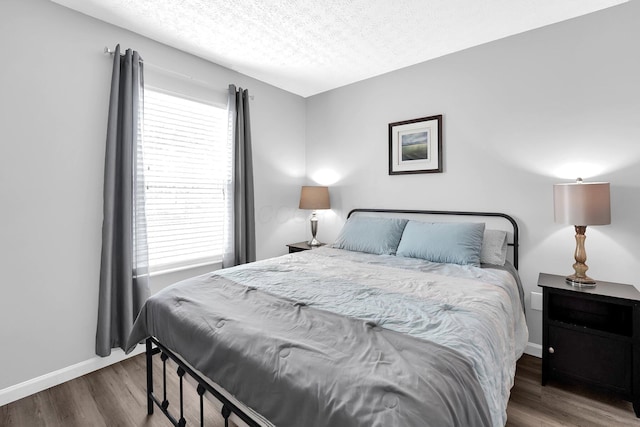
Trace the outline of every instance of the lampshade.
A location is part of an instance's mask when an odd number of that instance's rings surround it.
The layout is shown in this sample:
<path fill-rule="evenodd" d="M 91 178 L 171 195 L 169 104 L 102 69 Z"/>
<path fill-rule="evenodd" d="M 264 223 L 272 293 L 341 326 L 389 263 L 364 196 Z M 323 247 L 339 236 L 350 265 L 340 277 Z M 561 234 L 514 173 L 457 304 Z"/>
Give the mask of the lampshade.
<path fill-rule="evenodd" d="M 324 186 L 302 186 L 299 205 L 299 209 L 309 209 L 313 210 L 324 209 L 330 209 L 330 203 L 328 187 Z"/>
<path fill-rule="evenodd" d="M 554 184 L 554 216 L 555 222 L 582 226 L 610 224 L 611 220 L 610 207 L 610 184 L 603 182 L 582 182 L 579 178 L 577 183 Z"/>

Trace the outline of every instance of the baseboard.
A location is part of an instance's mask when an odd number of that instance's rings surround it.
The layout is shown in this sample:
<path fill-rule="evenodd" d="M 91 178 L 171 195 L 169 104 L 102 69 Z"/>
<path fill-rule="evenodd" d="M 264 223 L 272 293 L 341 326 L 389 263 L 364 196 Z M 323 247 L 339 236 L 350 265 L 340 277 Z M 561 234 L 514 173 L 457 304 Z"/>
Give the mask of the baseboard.
<path fill-rule="evenodd" d="M 121 361 L 128 358 L 142 353 L 145 349 L 145 345 L 138 345 L 133 352 L 127 355 L 120 349 L 114 349 L 109 357 L 103 357 L 97 356 L 79 363 L 46 374 L 1 390 L 0 391 L 0 406 L 10 403 L 60 384 Z"/>
<path fill-rule="evenodd" d="M 526 347 L 524 351 L 526 354 L 540 358 L 542 358 L 542 345 L 529 342 L 528 342 Z"/>

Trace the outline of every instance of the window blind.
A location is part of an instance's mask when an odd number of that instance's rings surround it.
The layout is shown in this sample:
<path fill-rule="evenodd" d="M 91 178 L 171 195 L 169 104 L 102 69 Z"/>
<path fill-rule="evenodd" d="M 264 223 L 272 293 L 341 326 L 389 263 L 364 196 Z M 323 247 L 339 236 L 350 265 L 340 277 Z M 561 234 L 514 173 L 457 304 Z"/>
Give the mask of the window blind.
<path fill-rule="evenodd" d="M 218 261 L 222 258 L 224 239 L 224 189 L 227 181 L 231 179 L 231 145 L 228 139 L 228 116 L 226 108 L 216 106 L 152 89 L 145 88 L 143 137 L 145 196 L 149 266 L 151 272 L 156 272 Z"/>

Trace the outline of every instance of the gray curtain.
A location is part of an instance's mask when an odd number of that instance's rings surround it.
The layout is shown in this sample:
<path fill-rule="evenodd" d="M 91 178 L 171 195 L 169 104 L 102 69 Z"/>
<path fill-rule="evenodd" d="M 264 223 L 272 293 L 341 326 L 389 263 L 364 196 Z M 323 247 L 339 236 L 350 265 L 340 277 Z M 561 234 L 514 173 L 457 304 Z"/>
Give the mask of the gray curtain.
<path fill-rule="evenodd" d="M 253 172 L 249 106 L 249 96 L 248 91 L 241 88 L 236 89 L 236 85 L 229 85 L 229 93 L 228 104 L 230 127 L 233 145 L 232 170 L 232 180 L 228 184 L 226 193 L 227 213 L 225 240 L 225 252 L 223 256 L 223 268 L 255 261 L 256 257 Z"/>
<path fill-rule="evenodd" d="M 138 53 L 129 49 L 121 56 L 119 45 L 115 48 L 107 130 L 104 177 L 102 245 L 96 349 L 96 354 L 107 357 L 113 348 L 124 347 L 135 319 L 149 294 L 146 237 L 146 226 L 144 214 L 144 183 L 142 177 L 142 147 L 139 143 L 142 123 L 143 99 L 143 63 Z"/>

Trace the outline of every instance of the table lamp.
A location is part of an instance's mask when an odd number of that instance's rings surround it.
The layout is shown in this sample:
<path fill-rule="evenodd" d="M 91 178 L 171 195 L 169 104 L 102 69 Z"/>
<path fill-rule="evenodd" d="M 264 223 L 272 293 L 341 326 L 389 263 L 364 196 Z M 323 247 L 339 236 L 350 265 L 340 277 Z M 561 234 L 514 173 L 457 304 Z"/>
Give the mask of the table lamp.
<path fill-rule="evenodd" d="M 588 268 L 585 263 L 587 258 L 584 243 L 586 238 L 585 233 L 588 225 L 605 225 L 610 224 L 610 184 L 603 182 L 584 182 L 579 177 L 575 183 L 559 184 L 554 184 L 554 218 L 557 223 L 571 224 L 575 226 L 576 236 L 575 262 L 573 266 L 575 273 L 566 277 L 566 282 L 572 286 L 581 287 L 595 287 L 597 282 L 586 275 Z"/>
<path fill-rule="evenodd" d="M 307 243 L 311 246 L 318 246 L 322 244 L 316 239 L 318 219 L 315 212 L 319 209 L 330 209 L 330 203 L 328 187 L 324 186 L 302 186 L 299 205 L 299 209 L 308 209 L 313 210 L 312 215 L 310 220 L 311 224 L 312 239 Z"/>

